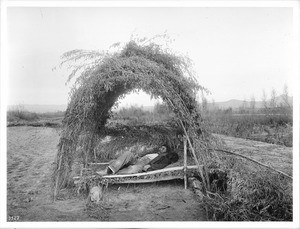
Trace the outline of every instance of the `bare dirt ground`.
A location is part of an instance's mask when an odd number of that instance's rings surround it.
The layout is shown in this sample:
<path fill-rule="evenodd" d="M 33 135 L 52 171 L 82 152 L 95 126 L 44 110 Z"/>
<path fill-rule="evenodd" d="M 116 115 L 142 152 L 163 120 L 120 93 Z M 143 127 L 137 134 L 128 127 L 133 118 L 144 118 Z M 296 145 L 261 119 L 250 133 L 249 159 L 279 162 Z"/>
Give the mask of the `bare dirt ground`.
<path fill-rule="evenodd" d="M 52 201 L 51 182 L 51 178 L 53 163 L 57 151 L 56 147 L 59 139 L 59 129 L 43 127 L 20 126 L 7 128 L 7 145 L 8 149 L 7 156 L 7 173 L 8 177 L 7 188 L 7 219 L 10 221 L 14 220 L 21 221 L 201 221 L 206 220 L 206 215 L 195 194 L 190 189 L 184 190 L 182 181 L 173 181 L 148 184 L 114 185 L 110 186 L 106 189 L 103 204 L 95 206 L 86 206 L 86 198 L 70 196 L 54 202 Z"/>

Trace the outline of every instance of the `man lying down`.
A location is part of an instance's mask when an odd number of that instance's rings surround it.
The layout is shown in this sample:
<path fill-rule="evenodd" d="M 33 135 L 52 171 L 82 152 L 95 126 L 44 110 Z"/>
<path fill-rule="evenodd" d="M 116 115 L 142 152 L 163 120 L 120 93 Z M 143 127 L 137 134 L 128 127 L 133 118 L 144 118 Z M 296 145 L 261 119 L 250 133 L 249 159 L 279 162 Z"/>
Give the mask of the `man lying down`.
<path fill-rule="evenodd" d="M 106 169 L 101 171 L 95 172 L 100 175 L 119 174 L 131 174 L 143 172 L 156 170 L 164 168 L 170 164 L 177 162 L 179 158 L 177 154 L 173 152 L 171 152 L 167 146 L 161 146 L 157 153 L 153 153 L 142 156 L 136 155 L 130 151 L 126 151 L 115 160 L 111 161 Z"/>

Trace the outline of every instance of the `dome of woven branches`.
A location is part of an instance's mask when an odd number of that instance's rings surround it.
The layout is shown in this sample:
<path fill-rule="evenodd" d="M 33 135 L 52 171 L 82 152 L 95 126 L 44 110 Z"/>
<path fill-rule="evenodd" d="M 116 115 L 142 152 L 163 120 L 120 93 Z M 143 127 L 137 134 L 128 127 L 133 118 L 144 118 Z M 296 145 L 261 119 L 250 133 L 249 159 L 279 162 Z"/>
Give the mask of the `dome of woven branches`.
<path fill-rule="evenodd" d="M 177 126 L 186 130 L 196 152 L 205 149 L 208 143 L 209 135 L 206 130 L 199 110 L 195 96 L 198 90 L 203 89 L 197 82 L 192 71 L 189 70 L 190 64 L 185 58 L 173 54 L 164 50 L 158 45 L 152 43 L 147 45 L 138 44 L 137 42 L 131 41 L 125 45 L 122 49 L 113 53 L 104 53 L 89 51 L 75 50 L 67 53 L 62 57 L 66 60 L 63 63 L 81 60 L 83 63 L 78 64 L 69 77 L 73 77 L 76 73 L 81 72 L 75 83 L 70 95 L 70 99 L 63 122 L 63 128 L 58 148 L 54 177 L 56 189 L 59 189 L 67 184 L 68 182 L 73 163 L 76 157 L 76 150 L 79 146 L 85 149 L 86 155 L 95 147 L 94 140 L 99 135 L 105 136 L 107 132 L 106 124 L 112 112 L 112 108 L 118 103 L 118 101 L 131 92 L 141 90 L 156 98 L 160 97 L 176 115 L 175 121 Z M 88 136 L 85 141 L 80 141 L 81 136 Z"/>

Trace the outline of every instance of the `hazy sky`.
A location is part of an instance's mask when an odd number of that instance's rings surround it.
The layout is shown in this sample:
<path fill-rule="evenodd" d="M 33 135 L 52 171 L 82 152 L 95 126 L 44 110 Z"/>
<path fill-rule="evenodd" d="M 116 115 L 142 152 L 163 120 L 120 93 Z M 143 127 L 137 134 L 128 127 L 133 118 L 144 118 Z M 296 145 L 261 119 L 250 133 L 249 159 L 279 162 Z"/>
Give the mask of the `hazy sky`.
<path fill-rule="evenodd" d="M 188 55 L 194 62 L 200 84 L 210 90 L 215 101 L 225 101 L 231 99 L 249 99 L 254 95 L 257 101 L 261 99 L 263 88 L 269 94 L 272 88 L 276 89 L 280 94 L 285 83 L 291 88 L 292 80 L 292 37 L 293 15 L 292 8 L 127 8 L 37 8 L 23 7 L 21 8 L 8 8 L 8 49 L 9 55 L 8 104 L 66 104 L 68 96 L 68 87 L 65 86 L 66 76 L 61 70 L 51 71 L 60 61 L 60 57 L 64 52 L 75 49 L 107 49 L 112 43 L 129 41 L 131 35 L 136 32 L 142 36 L 152 36 L 166 31 L 175 41 L 172 45 L 174 50 Z M 140 95 L 133 103 L 147 105 L 150 99 Z M 132 97 L 123 102 L 129 105 Z"/>

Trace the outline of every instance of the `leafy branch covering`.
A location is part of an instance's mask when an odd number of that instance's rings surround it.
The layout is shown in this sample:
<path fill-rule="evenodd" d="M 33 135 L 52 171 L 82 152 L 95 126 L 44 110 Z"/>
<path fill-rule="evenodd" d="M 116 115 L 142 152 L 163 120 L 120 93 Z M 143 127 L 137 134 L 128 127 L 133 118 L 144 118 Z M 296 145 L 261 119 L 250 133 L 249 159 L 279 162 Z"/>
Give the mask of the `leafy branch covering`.
<path fill-rule="evenodd" d="M 187 130 L 190 137 L 194 143 L 195 151 L 203 153 L 198 155 L 201 162 L 205 163 L 205 152 L 211 138 L 204 125 L 195 97 L 198 90 L 207 90 L 197 83 L 195 75 L 191 68 L 191 63 L 189 59 L 178 55 L 173 54 L 170 50 L 164 49 L 159 45 L 152 42 L 145 42 L 145 38 L 140 40 L 133 40 L 128 43 L 121 49 L 117 43 L 115 46 L 120 48 L 115 52 L 106 52 L 79 50 L 73 50 L 62 55 L 62 65 L 67 65 L 71 72 L 68 78 L 68 82 L 74 79 L 76 75 L 80 75 L 76 78 L 70 93 L 70 101 L 63 122 L 63 129 L 59 144 L 59 148 L 56 161 L 56 169 L 54 174 L 55 186 L 55 192 L 68 183 L 68 181 L 80 135 L 84 134 L 89 136 L 89 141 L 85 141 L 83 148 L 88 155 L 93 149 L 93 142 L 97 135 L 105 135 L 105 126 L 107 121 L 111 114 L 112 107 L 117 105 L 119 100 L 132 91 L 142 90 L 156 98 L 160 97 L 173 111 L 176 115 L 176 118 L 182 122 Z"/>

